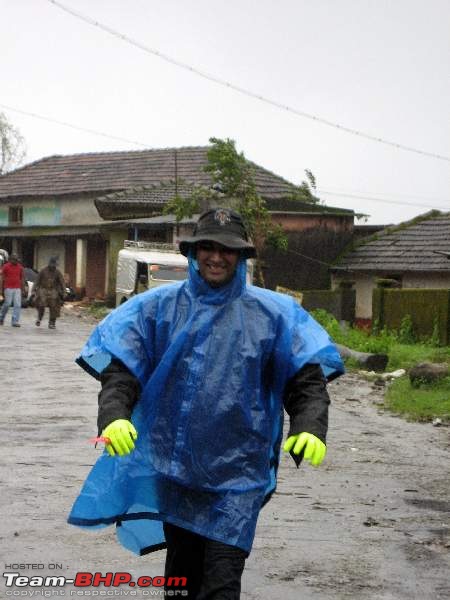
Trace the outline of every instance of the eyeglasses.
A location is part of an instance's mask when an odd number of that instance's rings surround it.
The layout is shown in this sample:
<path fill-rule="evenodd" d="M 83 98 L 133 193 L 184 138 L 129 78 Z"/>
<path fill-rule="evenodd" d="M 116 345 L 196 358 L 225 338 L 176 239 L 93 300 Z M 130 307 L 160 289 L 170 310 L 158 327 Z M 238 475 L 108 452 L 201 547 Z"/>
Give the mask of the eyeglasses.
<path fill-rule="evenodd" d="M 200 241 L 202 242 L 197 242 L 196 246 L 197 250 L 200 250 L 206 252 L 216 252 L 224 254 L 236 254 L 240 251 L 230 248 L 214 242 L 206 241 Z"/>

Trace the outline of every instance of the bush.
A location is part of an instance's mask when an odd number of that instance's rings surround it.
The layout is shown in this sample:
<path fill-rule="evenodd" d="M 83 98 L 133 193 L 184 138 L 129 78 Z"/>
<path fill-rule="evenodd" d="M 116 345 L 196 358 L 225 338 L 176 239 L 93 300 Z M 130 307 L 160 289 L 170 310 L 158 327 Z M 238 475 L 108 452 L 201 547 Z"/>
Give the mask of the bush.
<path fill-rule="evenodd" d="M 344 345 L 354 350 L 371 353 L 384 353 L 389 355 L 388 371 L 403 368 L 407 369 L 420 362 L 426 361 L 437 362 L 450 362 L 450 348 L 437 348 L 432 343 L 434 339 L 431 338 L 420 343 L 412 343 L 411 341 L 414 337 L 411 318 L 407 315 L 403 320 L 401 329 L 398 333 L 394 331 L 389 331 L 385 328 L 380 330 L 375 323 L 371 333 L 365 330 L 352 327 L 342 328 L 333 315 L 322 309 L 310 311 L 312 316 L 325 328 L 334 342 Z M 352 364 L 347 362 L 348 367 Z"/>
<path fill-rule="evenodd" d="M 377 335 L 372 334 L 366 330 L 352 327 L 342 328 L 334 316 L 323 309 L 316 309 L 309 312 L 327 331 L 334 342 L 344 345 L 354 350 L 371 353 L 389 353 L 389 349 L 396 341 L 396 335 L 384 329 Z"/>
<path fill-rule="evenodd" d="M 412 319 L 410 315 L 408 314 L 402 318 L 398 335 L 398 339 L 401 343 L 408 344 L 412 344 L 416 341 L 415 338 Z"/>

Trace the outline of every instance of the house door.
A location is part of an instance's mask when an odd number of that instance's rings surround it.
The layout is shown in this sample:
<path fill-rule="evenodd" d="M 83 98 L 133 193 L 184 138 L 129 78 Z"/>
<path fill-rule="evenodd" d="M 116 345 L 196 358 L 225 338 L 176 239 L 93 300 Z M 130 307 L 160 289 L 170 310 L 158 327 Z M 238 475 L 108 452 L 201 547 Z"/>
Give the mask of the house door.
<path fill-rule="evenodd" d="M 21 240 L 21 249 L 20 253 L 22 261 L 23 266 L 25 267 L 34 268 L 34 252 L 35 244 L 34 240 Z"/>

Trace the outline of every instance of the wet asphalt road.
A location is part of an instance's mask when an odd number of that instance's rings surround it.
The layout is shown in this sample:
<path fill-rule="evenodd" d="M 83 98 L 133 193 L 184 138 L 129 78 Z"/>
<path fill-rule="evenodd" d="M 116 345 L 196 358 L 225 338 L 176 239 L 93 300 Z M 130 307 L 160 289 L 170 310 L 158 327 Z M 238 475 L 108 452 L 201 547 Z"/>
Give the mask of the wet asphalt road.
<path fill-rule="evenodd" d="M 261 513 L 254 546 L 243 577 L 242 599 L 325 600 L 347 599 L 362 600 L 442 599 L 450 597 L 450 452 L 449 429 L 409 423 L 381 411 L 382 390 L 351 374 L 330 385 L 332 401 L 327 459 L 318 470 L 303 465 L 298 471 L 287 455 L 281 462 L 278 492 Z M 129 571 L 134 575 L 163 575 L 164 550 L 140 559 L 116 544 L 113 528 L 89 533 L 66 524 L 67 515 L 83 481 L 99 452 L 86 440 L 95 434 L 97 383 L 74 364 L 75 357 L 92 328 L 92 321 L 77 317 L 66 307 L 55 331 L 34 327 L 34 310 L 22 310 L 22 328 L 11 328 L 9 318 L 0 329 L 1 382 L 0 391 L 1 415 L 1 517 L 0 539 L 2 572 L 17 564 L 38 566 L 19 569 L 22 575 L 65 575 L 72 578 L 77 571 Z M 16 587 L 20 597 L 44 597 L 41 587 Z M 119 589 L 114 597 L 146 597 L 141 590 Z M 53 591 L 52 597 L 74 597 L 68 587 Z M 0 599 L 8 597 L 3 580 L 0 586 Z M 84 589 L 85 598 L 93 590 Z"/>

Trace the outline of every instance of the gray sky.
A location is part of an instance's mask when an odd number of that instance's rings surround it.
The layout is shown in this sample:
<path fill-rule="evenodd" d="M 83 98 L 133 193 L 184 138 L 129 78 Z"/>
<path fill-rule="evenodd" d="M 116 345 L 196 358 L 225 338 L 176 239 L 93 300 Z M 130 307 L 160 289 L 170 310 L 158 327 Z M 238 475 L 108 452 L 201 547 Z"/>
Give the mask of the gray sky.
<path fill-rule="evenodd" d="M 450 210 L 449 162 L 401 150 L 349 134 L 263 103 L 168 63 L 62 11 L 47 0 L 0 0 L 0 50 L 1 54 L 0 109 L 20 129 L 28 144 L 27 162 L 55 154 L 136 149 L 141 147 L 70 129 L 5 109 L 2 105 L 143 143 L 150 148 L 208 144 L 209 136 L 235 138 L 238 148 L 251 160 L 297 184 L 304 178 L 304 169 L 311 169 L 317 179 L 319 194 L 325 203 L 370 214 L 369 223 L 397 223 L 427 211 L 427 207 Z M 118 0 L 60 0 L 65 5 L 183 63 L 288 106 L 338 124 L 427 152 L 450 156 L 449 88 L 450 2 L 445 0 Z M 351 197 L 372 196 L 389 203 Z M 390 203 L 403 202 L 420 206 L 410 206 Z"/>

